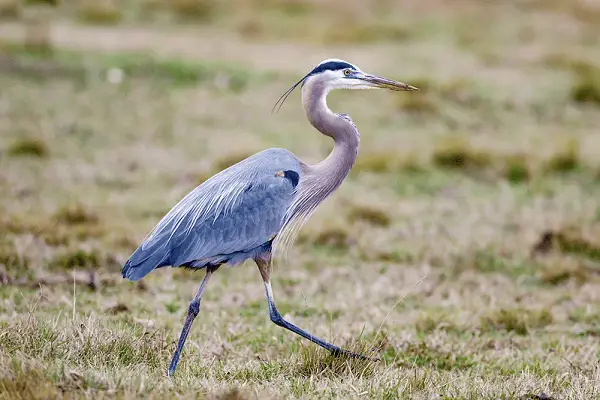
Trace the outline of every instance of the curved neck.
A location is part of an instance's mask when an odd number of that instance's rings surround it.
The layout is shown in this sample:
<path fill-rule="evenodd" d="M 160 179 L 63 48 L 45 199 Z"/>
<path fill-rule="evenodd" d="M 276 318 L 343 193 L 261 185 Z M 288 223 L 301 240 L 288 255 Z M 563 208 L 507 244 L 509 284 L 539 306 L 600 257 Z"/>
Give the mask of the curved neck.
<path fill-rule="evenodd" d="M 334 139 L 334 148 L 327 158 L 317 164 L 306 166 L 307 178 L 317 179 L 323 187 L 325 197 L 338 187 L 347 176 L 357 158 L 360 139 L 359 132 L 349 117 L 334 113 L 327 107 L 326 98 L 328 91 L 325 85 L 314 79 L 308 81 L 302 89 L 302 100 L 308 120 L 319 132 Z"/>
<path fill-rule="evenodd" d="M 296 190 L 296 195 L 288 209 L 284 218 L 282 230 L 278 236 L 276 248 L 282 249 L 289 245 L 302 225 L 310 216 L 319 204 L 338 188 L 350 171 L 357 157 L 359 144 L 359 133 L 349 117 L 333 113 L 327 106 L 326 101 L 327 90 L 323 84 L 319 82 L 317 76 L 308 80 L 302 89 L 302 99 L 307 117 L 311 124 L 323 134 L 331 137 L 334 141 L 333 149 L 327 158 L 315 165 L 301 164 L 303 172 Z"/>

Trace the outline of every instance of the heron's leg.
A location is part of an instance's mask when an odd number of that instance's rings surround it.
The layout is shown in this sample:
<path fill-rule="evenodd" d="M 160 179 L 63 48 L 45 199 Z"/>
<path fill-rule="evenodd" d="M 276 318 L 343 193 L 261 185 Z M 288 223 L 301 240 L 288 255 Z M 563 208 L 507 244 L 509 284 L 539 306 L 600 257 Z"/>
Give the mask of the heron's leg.
<path fill-rule="evenodd" d="M 363 359 L 368 359 L 365 356 L 343 349 L 315 336 L 291 323 L 287 321 L 281 316 L 276 307 L 270 281 L 270 253 L 254 260 L 257 264 L 264 282 L 268 304 L 270 317 L 271 321 L 277 325 L 289 330 L 307 339 L 331 352 L 335 356 L 343 355 Z"/>
<path fill-rule="evenodd" d="M 175 371 L 184 345 L 190 330 L 192 324 L 200 309 L 200 303 L 203 291 L 211 275 L 219 267 L 209 266 L 206 271 L 206 274 L 195 294 L 193 299 L 189 306 L 187 316 L 181 332 L 179 340 L 171 361 L 168 372 L 168 376 L 173 376 Z"/>

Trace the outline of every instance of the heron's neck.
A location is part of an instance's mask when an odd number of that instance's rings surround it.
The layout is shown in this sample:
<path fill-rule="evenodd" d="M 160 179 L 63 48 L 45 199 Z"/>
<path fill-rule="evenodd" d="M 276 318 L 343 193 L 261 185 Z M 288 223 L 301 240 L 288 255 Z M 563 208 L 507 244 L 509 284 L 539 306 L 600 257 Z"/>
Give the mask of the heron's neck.
<path fill-rule="evenodd" d="M 310 83 L 303 90 L 303 102 L 306 114 L 311 124 L 324 135 L 331 137 L 334 141 L 334 146 L 332 151 L 326 159 L 314 165 L 306 165 L 306 178 L 311 181 L 312 190 L 318 191 L 319 202 L 323 200 L 337 188 L 348 175 L 357 157 L 360 138 L 359 132 L 349 118 L 332 112 L 328 107 L 326 102 L 327 90 L 318 82 Z"/>
<path fill-rule="evenodd" d="M 332 151 L 326 159 L 314 165 L 301 164 L 303 172 L 296 190 L 296 196 L 286 212 L 281 233 L 278 237 L 276 247 L 281 249 L 289 245 L 302 225 L 310 216 L 317 206 L 339 187 L 350 171 L 356 159 L 359 145 L 359 134 L 356 128 L 349 118 L 333 113 L 327 106 L 325 98 L 328 91 L 313 78 L 308 80 L 302 90 L 302 98 L 306 114 L 311 124 L 323 134 L 331 137 L 334 141 L 334 146 Z"/>

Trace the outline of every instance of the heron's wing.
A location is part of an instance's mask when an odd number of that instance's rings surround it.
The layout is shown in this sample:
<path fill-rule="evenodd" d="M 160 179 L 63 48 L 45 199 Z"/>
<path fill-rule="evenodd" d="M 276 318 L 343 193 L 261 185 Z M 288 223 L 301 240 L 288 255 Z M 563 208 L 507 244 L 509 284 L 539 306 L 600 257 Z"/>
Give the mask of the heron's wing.
<path fill-rule="evenodd" d="M 218 261 L 227 261 L 227 257 L 218 257 L 251 250 L 271 240 L 280 230 L 284 214 L 293 199 L 300 172 L 299 160 L 291 153 L 283 149 L 269 149 L 252 156 L 210 178 L 187 195 L 161 220 L 127 262 L 123 269 L 123 275 L 132 280 L 141 278 L 155 268 L 165 265 L 188 265 L 195 261 L 214 258 Z M 281 171 L 290 171 L 285 174 Z"/>

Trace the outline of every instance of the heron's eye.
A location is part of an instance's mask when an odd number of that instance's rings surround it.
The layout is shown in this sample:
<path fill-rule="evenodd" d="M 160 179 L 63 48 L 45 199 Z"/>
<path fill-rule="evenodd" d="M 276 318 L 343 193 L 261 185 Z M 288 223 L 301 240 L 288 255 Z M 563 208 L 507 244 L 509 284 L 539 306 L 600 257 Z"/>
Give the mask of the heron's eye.
<path fill-rule="evenodd" d="M 345 76 L 348 76 L 353 72 L 349 69 L 345 69 L 343 72 Z"/>

